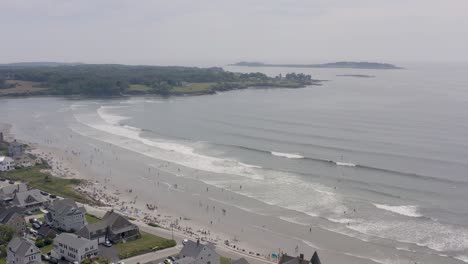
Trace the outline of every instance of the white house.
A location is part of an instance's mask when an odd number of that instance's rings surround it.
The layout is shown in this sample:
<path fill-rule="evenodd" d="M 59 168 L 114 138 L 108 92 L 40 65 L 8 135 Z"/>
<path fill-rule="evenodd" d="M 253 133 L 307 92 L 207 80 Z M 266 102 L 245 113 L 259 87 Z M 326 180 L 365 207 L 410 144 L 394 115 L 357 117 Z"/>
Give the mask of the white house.
<path fill-rule="evenodd" d="M 15 237 L 8 243 L 7 248 L 7 264 L 41 264 L 41 253 L 39 249 L 34 245 L 34 243 L 24 238 Z"/>
<path fill-rule="evenodd" d="M 216 253 L 211 245 L 207 245 L 201 244 L 199 240 L 196 242 L 188 240 L 180 252 L 178 258 L 174 263 L 177 264 L 220 264 L 220 255 Z"/>
<path fill-rule="evenodd" d="M 55 228 L 67 231 L 77 231 L 87 224 L 85 214 L 86 212 L 83 206 L 79 207 L 76 202 L 70 199 L 66 198 L 61 200 L 56 200 L 48 207 L 48 212 L 45 216 L 46 223 Z"/>
<path fill-rule="evenodd" d="M 84 260 L 92 258 L 97 257 L 98 253 L 98 244 L 96 240 L 89 240 L 85 238 L 69 233 L 62 233 L 54 239 L 54 248 L 52 254 L 52 256 L 58 259 L 64 258 L 70 262 L 75 262 L 82 263 Z"/>
<path fill-rule="evenodd" d="M 0 172 L 4 172 L 9 171 L 14 169 L 14 160 L 12 158 L 4 156 L 0 156 Z"/>

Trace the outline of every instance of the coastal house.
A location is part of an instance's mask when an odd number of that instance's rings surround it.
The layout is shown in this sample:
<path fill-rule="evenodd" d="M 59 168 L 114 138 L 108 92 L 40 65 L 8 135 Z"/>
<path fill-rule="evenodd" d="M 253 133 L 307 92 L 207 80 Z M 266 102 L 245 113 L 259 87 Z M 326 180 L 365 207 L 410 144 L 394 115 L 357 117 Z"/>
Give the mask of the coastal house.
<path fill-rule="evenodd" d="M 34 243 L 27 239 L 18 237 L 14 237 L 7 245 L 7 264 L 41 264 L 41 253 L 39 249 L 34 245 Z"/>
<path fill-rule="evenodd" d="M 5 156 L 0 156 L 0 172 L 4 172 L 9 171 L 14 169 L 14 160 L 12 158 Z"/>
<path fill-rule="evenodd" d="M 69 233 L 62 233 L 54 239 L 53 246 L 52 257 L 59 259 L 64 259 L 72 263 L 76 262 L 81 263 L 87 259 L 91 259 L 97 257 L 98 253 L 98 244 L 96 240 L 91 240 Z"/>
<path fill-rule="evenodd" d="M 116 243 L 122 240 L 126 241 L 131 240 L 137 239 L 141 237 L 138 227 L 130 222 L 127 218 L 111 210 L 107 212 L 104 216 L 99 222 L 91 224 L 87 224 L 76 233 L 78 235 L 91 240 L 96 240 L 99 244 L 103 243 L 107 240 Z"/>
<path fill-rule="evenodd" d="M 278 264 L 321 264 L 320 260 L 316 251 L 314 253 L 310 261 L 306 259 L 304 259 L 304 255 L 302 254 L 301 254 L 297 257 L 289 256 L 285 254 L 281 255 Z"/>
<path fill-rule="evenodd" d="M 48 212 L 45 216 L 45 222 L 51 226 L 58 229 L 66 231 L 76 231 L 80 229 L 87 224 L 85 214 L 86 212 L 84 206 L 78 206 L 75 201 L 68 198 L 60 200 L 58 199 L 52 202 L 52 203 L 48 208 Z"/>
<path fill-rule="evenodd" d="M 19 192 L 23 192 L 28 190 L 27 185 L 23 183 L 15 183 L 11 184 L 11 183 L 5 180 L 6 181 L 0 181 L 0 206 L 5 206 L 9 204 L 13 199 L 15 193 Z"/>
<path fill-rule="evenodd" d="M 16 140 L 15 141 L 10 143 L 8 147 L 8 156 L 13 157 L 17 157 L 22 155 L 24 151 L 23 144 L 18 143 Z"/>
<path fill-rule="evenodd" d="M 11 227 L 15 229 L 16 233 L 16 234 L 20 236 L 24 234 L 26 230 L 26 223 L 23 214 L 23 209 L 15 207 L 11 207 L 9 208 L 0 208 L 0 224 L 3 224 Z"/>
<path fill-rule="evenodd" d="M 43 239 L 47 238 L 51 238 L 52 239 L 56 237 L 57 233 L 55 230 L 48 225 L 43 224 L 37 231 L 37 235 L 38 237 Z"/>
<path fill-rule="evenodd" d="M 199 240 L 196 242 L 192 241 L 188 241 L 184 246 L 180 252 L 178 258 L 175 262 L 177 264 L 220 264 L 220 255 L 216 253 L 211 245 L 207 245 L 201 244 Z"/>
<path fill-rule="evenodd" d="M 32 189 L 27 191 L 19 192 L 15 192 L 11 203 L 14 207 L 15 206 L 27 209 L 32 211 L 40 209 L 41 207 L 45 207 L 50 202 L 48 198 L 40 193 L 40 191 L 36 189 Z"/>

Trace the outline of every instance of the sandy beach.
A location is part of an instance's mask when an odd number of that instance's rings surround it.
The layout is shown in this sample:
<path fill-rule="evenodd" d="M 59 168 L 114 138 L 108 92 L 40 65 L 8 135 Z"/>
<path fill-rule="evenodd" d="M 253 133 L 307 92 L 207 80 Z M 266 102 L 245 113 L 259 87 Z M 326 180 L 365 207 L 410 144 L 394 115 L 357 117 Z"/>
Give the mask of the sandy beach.
<path fill-rule="evenodd" d="M 143 223 L 155 223 L 167 229 L 173 228 L 181 234 L 216 244 L 221 247 L 225 247 L 225 241 L 229 241 L 230 249 L 266 260 L 271 260 L 271 253 L 285 252 L 291 255 L 302 253 L 309 259 L 316 249 L 325 263 L 392 263 L 381 259 L 372 260 L 366 257 L 367 249 L 356 238 L 323 229 L 312 222 L 308 225 L 301 223 L 294 223 L 294 218 L 303 214 L 296 211 L 283 212 L 285 209 L 263 203 L 231 191 L 235 188 L 240 189 L 247 187 L 236 185 L 234 180 L 231 190 L 216 187 L 203 183 L 199 178 L 224 177 L 229 180 L 229 175 L 215 174 L 196 170 L 168 162 L 154 159 L 112 144 L 84 137 L 67 129 L 65 134 L 57 134 L 42 138 L 36 138 L 36 142 L 24 141 L 32 146 L 32 152 L 48 161 L 53 169 L 53 174 L 60 177 L 70 177 L 84 179 L 85 183 L 79 186 L 79 191 L 101 202 L 103 206 L 95 209 L 106 210 L 114 209 Z M 387 245 L 373 245 L 382 252 L 386 252 L 391 245 L 390 240 Z M 438 256 L 420 255 L 421 260 L 425 258 L 433 260 Z M 340 247 L 354 253 L 339 252 Z M 287 214 L 292 216 L 288 219 L 279 216 Z M 443 263 L 459 263 L 455 260 Z M 148 205 L 155 208 L 154 210 L 148 209 Z M 253 207 L 259 210 L 247 209 Z M 402 256 L 407 251 L 401 251 Z"/>

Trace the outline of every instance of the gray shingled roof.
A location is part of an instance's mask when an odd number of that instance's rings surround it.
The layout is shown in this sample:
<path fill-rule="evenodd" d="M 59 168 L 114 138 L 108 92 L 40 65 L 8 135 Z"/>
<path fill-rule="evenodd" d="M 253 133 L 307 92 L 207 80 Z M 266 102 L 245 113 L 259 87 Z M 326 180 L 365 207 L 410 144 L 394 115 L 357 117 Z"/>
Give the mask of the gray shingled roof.
<path fill-rule="evenodd" d="M 19 214 L 21 215 L 24 210 L 24 209 L 16 207 L 12 207 L 8 208 L 0 208 L 0 223 L 2 224 L 6 224 L 14 215 L 15 214 Z"/>
<path fill-rule="evenodd" d="M 15 196 L 18 201 L 17 200 L 17 205 L 20 206 L 24 206 L 40 202 L 46 202 L 47 200 L 40 192 L 40 191 L 36 189 L 26 191 L 17 193 L 16 192 Z M 28 197 L 30 197 L 33 199 L 29 202 L 27 202 Z"/>
<path fill-rule="evenodd" d="M 13 184 L 9 184 L 9 182 L 7 186 L 7 184 L 0 185 L 0 196 L 7 195 L 11 195 L 15 192 L 22 192 L 27 191 L 27 185 L 23 183 Z M 5 182 L 6 184 L 6 181 Z"/>
<path fill-rule="evenodd" d="M 298 257 L 294 257 L 286 255 L 282 255 L 279 261 L 279 264 L 309 264 L 310 262 L 308 260 L 302 259 Z"/>
<path fill-rule="evenodd" d="M 34 253 L 39 251 L 39 249 L 30 241 L 24 238 L 16 237 L 9 242 L 8 246 L 9 250 L 13 251 L 16 254 L 22 256 L 26 255 L 26 253 L 30 253 L 31 248 L 32 249 Z"/>
<path fill-rule="evenodd" d="M 249 262 L 244 258 L 240 258 L 240 259 L 233 261 L 232 264 L 249 264 Z"/>
<path fill-rule="evenodd" d="M 321 262 L 316 251 L 315 251 L 311 259 L 311 264 L 321 264 Z"/>
<path fill-rule="evenodd" d="M 59 200 L 60 199 L 58 199 L 53 202 L 50 208 L 51 210 L 55 211 L 56 214 L 61 215 L 65 214 L 74 213 L 76 209 L 77 210 L 84 213 L 85 211 L 84 207 L 78 207 L 78 206 L 74 200 L 67 198 Z"/>
<path fill-rule="evenodd" d="M 197 257 L 203 249 L 206 246 L 190 240 L 189 239 L 180 252 L 179 255 L 182 257 L 190 257 L 197 258 Z"/>
<path fill-rule="evenodd" d="M 192 264 L 196 262 L 196 260 L 194 258 L 190 257 L 184 257 L 186 258 L 182 258 L 175 261 L 174 264 Z"/>
<path fill-rule="evenodd" d="M 54 242 L 65 244 L 65 245 L 70 246 L 76 249 L 78 249 L 89 244 L 90 240 L 87 239 L 76 235 L 71 233 L 61 233 L 55 237 Z"/>
<path fill-rule="evenodd" d="M 101 220 L 97 223 L 89 224 L 85 226 L 76 233 L 82 236 L 89 237 L 89 232 L 95 232 L 99 230 L 104 230 L 109 226 L 114 233 L 118 233 L 127 231 L 135 229 L 135 225 L 133 224 L 123 216 L 113 211 L 108 211 Z"/>

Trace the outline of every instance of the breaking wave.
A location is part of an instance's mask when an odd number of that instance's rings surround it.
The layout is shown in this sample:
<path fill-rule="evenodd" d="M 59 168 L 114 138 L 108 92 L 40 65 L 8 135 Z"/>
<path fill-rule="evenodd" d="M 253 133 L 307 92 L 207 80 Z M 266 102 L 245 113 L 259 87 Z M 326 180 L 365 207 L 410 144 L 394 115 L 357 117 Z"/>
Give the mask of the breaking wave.
<path fill-rule="evenodd" d="M 422 217 L 423 215 L 418 212 L 418 207 L 416 206 L 411 205 L 395 206 L 388 205 L 382 204 L 372 204 L 376 207 L 380 209 L 388 211 L 405 216 L 412 217 Z"/>
<path fill-rule="evenodd" d="M 272 151 L 271 154 L 275 156 L 288 158 L 291 159 L 303 159 L 304 157 L 304 156 L 294 153 L 288 153 L 276 152 Z"/>

